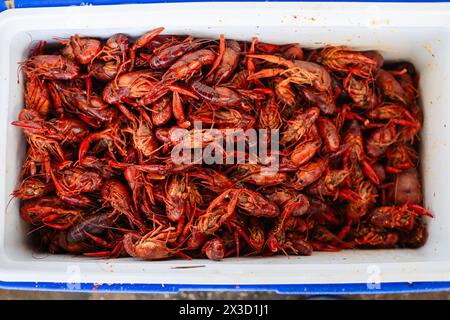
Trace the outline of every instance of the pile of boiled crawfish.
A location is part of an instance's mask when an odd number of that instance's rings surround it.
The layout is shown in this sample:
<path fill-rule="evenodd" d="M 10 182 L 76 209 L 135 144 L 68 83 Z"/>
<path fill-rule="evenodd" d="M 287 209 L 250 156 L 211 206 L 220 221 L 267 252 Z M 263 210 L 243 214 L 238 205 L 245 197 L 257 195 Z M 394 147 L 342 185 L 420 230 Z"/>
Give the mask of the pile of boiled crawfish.
<path fill-rule="evenodd" d="M 377 248 L 418 247 L 426 243 L 427 233 L 423 215 L 432 216 L 422 205 L 422 194 L 418 171 L 418 142 L 423 114 L 418 103 L 418 74 L 409 62 L 386 63 L 378 51 L 356 51 L 346 47 L 327 46 L 319 49 L 304 50 L 297 44 L 278 45 L 260 42 L 256 37 L 250 42 L 221 39 L 206 39 L 162 34 L 163 28 L 157 28 L 134 40 L 123 34 L 113 35 L 105 41 L 76 35 L 51 45 L 41 42 L 33 48 L 28 59 L 20 67 L 25 76 L 25 106 L 13 124 L 23 130 L 28 146 L 21 173 L 21 182 L 13 196 L 22 199 L 20 216 L 30 224 L 42 247 L 52 253 L 63 252 L 98 257 L 130 256 L 148 260 L 166 259 L 171 257 L 220 259 L 231 256 L 287 254 L 309 255 L 314 251 L 335 251 L 351 248 Z M 203 163 L 179 164 L 171 160 L 171 150 L 180 141 L 174 130 L 181 128 L 190 135 L 195 121 L 200 121 L 206 129 L 266 129 L 279 130 L 279 170 L 265 172 L 263 162 L 209 165 Z M 211 143 L 206 133 L 203 139 L 187 146 L 192 149 L 205 148 Z"/>

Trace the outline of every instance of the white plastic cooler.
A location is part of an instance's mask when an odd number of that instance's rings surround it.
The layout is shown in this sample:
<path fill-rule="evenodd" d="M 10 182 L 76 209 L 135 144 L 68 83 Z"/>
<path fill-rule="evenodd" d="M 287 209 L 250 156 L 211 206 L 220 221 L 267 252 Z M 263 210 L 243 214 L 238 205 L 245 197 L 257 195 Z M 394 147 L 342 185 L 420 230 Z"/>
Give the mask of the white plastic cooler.
<path fill-rule="evenodd" d="M 450 37 L 450 3 L 402 3 L 396 4 L 376 3 L 191 3 L 51 8 L 8 10 L 0 14 L 0 280 L 0 286 L 23 288 L 74 290 L 164 291 L 169 292 L 186 289 L 203 290 L 276 290 L 280 292 L 372 292 L 450 289 Z M 300 42 L 304 47 L 319 47 L 326 44 L 345 45 L 364 50 L 377 49 L 389 60 L 409 60 L 414 63 L 421 75 L 420 87 L 425 118 L 421 141 L 421 165 L 425 206 L 434 213 L 435 219 L 429 219 L 429 238 L 425 247 L 414 250 L 348 250 L 337 253 L 315 253 L 308 257 L 287 256 L 230 258 L 220 262 L 205 260 L 178 260 L 147 262 L 130 259 L 105 260 L 67 255 L 51 255 L 36 251 L 27 235 L 29 228 L 19 217 L 19 202 L 9 196 L 16 186 L 25 150 L 25 141 L 21 130 L 10 125 L 16 118 L 23 105 L 23 81 L 19 80 L 19 62 L 24 60 L 33 41 L 44 40 L 51 41 L 53 37 L 67 37 L 73 34 L 106 37 L 118 32 L 127 33 L 134 36 L 163 25 L 168 33 L 193 35 L 197 37 L 217 37 L 222 33 L 228 38 L 248 40 L 257 35 L 263 42 L 282 43 Z"/>

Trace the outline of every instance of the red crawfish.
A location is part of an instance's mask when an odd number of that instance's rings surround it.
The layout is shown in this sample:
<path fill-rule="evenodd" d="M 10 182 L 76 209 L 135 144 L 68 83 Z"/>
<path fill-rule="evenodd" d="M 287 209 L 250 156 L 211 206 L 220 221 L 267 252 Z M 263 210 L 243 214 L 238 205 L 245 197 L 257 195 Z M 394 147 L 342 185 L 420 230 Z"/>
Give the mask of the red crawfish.
<path fill-rule="evenodd" d="M 394 75 L 395 79 L 399 82 L 403 89 L 405 93 L 405 97 L 409 105 L 415 104 L 417 99 L 419 95 L 418 91 L 418 87 L 419 77 L 415 68 L 411 63 L 405 62 L 403 63 L 395 64 L 389 66 L 390 72 Z"/>
<path fill-rule="evenodd" d="M 367 115 L 370 120 L 386 121 L 403 119 L 404 120 L 414 121 L 415 119 L 408 110 L 404 107 L 396 103 L 386 102 L 376 106 L 376 107 L 368 111 Z"/>
<path fill-rule="evenodd" d="M 322 137 L 327 151 L 330 152 L 335 152 L 339 150 L 340 144 L 340 136 L 338 130 L 332 120 L 328 118 L 324 117 L 319 117 L 317 121 L 319 131 Z"/>
<path fill-rule="evenodd" d="M 203 108 L 205 109 L 199 109 L 190 115 L 189 119 L 193 121 L 200 121 L 204 124 L 212 125 L 213 123 L 218 129 L 229 128 L 238 128 L 245 129 L 253 127 L 256 121 L 255 117 L 245 112 L 240 111 L 235 109 L 224 109 L 214 110 Z"/>
<path fill-rule="evenodd" d="M 132 200 L 127 189 L 120 181 L 113 179 L 107 179 L 104 183 L 101 189 L 101 193 L 103 200 L 105 204 L 113 208 L 115 214 L 121 214 L 125 215 L 128 219 L 131 225 L 138 227 L 141 232 L 145 231 L 146 227 L 141 220 L 141 217 L 137 214 L 133 208 Z"/>
<path fill-rule="evenodd" d="M 212 201 L 208 207 L 205 213 L 198 218 L 195 225 L 196 230 L 201 234 L 209 235 L 214 233 L 235 214 L 238 197 L 238 192 L 231 193 L 229 188 Z"/>
<path fill-rule="evenodd" d="M 288 216 L 299 217 L 304 215 L 308 210 L 310 206 L 310 203 L 308 197 L 300 193 L 297 194 L 282 205 L 283 210 L 281 215 L 284 216 Z"/>
<path fill-rule="evenodd" d="M 391 124 L 374 130 L 366 140 L 366 151 L 367 155 L 374 158 L 378 158 L 382 156 L 386 153 L 387 148 L 392 144 L 396 142 L 397 137 L 397 133 L 396 129 L 394 125 Z"/>
<path fill-rule="evenodd" d="M 348 218 L 352 221 L 357 221 L 361 218 L 366 215 L 368 211 L 375 203 L 378 195 L 377 190 L 374 186 L 370 181 L 363 181 L 356 187 L 355 191 L 359 198 L 353 200 L 349 199 L 349 203 L 346 212 Z"/>
<path fill-rule="evenodd" d="M 33 225 L 44 225 L 51 228 L 61 230 L 66 229 L 73 225 L 83 215 L 83 210 L 78 208 L 72 208 L 57 197 L 49 195 L 51 196 L 45 196 L 38 198 L 25 201 L 22 205 L 20 211 L 21 217 L 27 222 Z"/>
<path fill-rule="evenodd" d="M 130 41 L 128 36 L 118 33 L 120 34 L 115 34 L 107 39 L 106 42 L 101 51 L 100 58 L 105 61 L 116 60 L 120 57 L 122 61 L 125 61 L 126 55 L 129 49 L 130 45 Z"/>
<path fill-rule="evenodd" d="M 274 91 L 276 98 L 280 101 L 282 105 L 285 105 L 291 108 L 295 107 L 297 98 L 295 93 L 290 83 L 285 81 L 284 82 L 282 77 L 274 77 L 273 80 Z"/>
<path fill-rule="evenodd" d="M 299 111 L 293 115 L 291 119 L 287 121 L 286 128 L 282 133 L 280 141 L 280 145 L 289 145 L 296 142 L 300 140 L 304 134 L 308 132 L 309 129 L 315 122 L 318 118 L 320 113 L 320 109 L 315 107 L 311 107 L 303 111 Z"/>
<path fill-rule="evenodd" d="M 52 177 L 55 184 L 58 190 L 73 194 L 82 193 L 87 193 L 92 192 L 99 191 L 102 185 L 103 181 L 102 177 L 96 172 L 87 170 L 78 166 L 72 166 L 70 161 L 58 164 L 57 169 L 57 173 L 53 172 Z"/>
<path fill-rule="evenodd" d="M 370 50 L 366 51 L 361 51 L 361 54 L 371 59 L 376 62 L 375 69 L 373 70 L 377 70 L 383 67 L 385 60 L 384 62 L 384 58 L 378 51 L 374 50 Z"/>
<path fill-rule="evenodd" d="M 297 255 L 308 256 L 312 254 L 314 249 L 313 245 L 311 244 L 305 235 L 300 235 L 296 233 L 288 233 L 287 236 L 287 240 L 289 248 L 289 251 Z"/>
<path fill-rule="evenodd" d="M 258 124 L 259 128 L 264 129 L 278 129 L 282 126 L 282 121 L 280 112 L 280 108 L 275 99 L 276 98 L 271 98 L 268 102 L 263 105 L 259 112 L 258 119 Z"/>
<path fill-rule="evenodd" d="M 349 244 L 348 247 L 356 246 L 366 248 L 368 247 L 373 248 L 395 248 L 399 241 L 399 237 L 398 233 L 392 231 L 388 231 L 370 226 L 364 226 L 357 231 L 352 242 L 354 244 Z"/>
<path fill-rule="evenodd" d="M 337 213 L 335 209 L 332 208 L 323 201 L 312 196 L 309 200 L 309 207 L 306 215 L 315 223 L 326 226 L 331 225 L 335 226 L 343 224 Z"/>
<path fill-rule="evenodd" d="M 104 124 L 113 122 L 118 117 L 118 110 L 104 102 L 101 97 L 95 94 L 88 95 L 86 91 L 76 88 L 71 87 L 61 82 L 53 82 L 50 86 L 52 93 L 53 100 L 55 101 L 55 108 L 58 109 L 65 107 L 70 112 L 74 114 L 83 121 L 91 126 L 98 128 Z"/>
<path fill-rule="evenodd" d="M 267 54 L 275 54 L 280 53 L 283 51 L 283 47 L 279 45 L 269 43 L 257 42 L 255 45 L 255 51 Z"/>
<path fill-rule="evenodd" d="M 90 125 L 97 128 L 103 125 L 107 125 L 115 121 L 118 116 L 118 110 L 115 108 L 103 102 L 100 96 L 92 95 L 88 98 L 84 95 L 81 96 L 78 96 L 78 99 L 75 100 L 75 104 L 79 110 L 77 113 L 78 117 Z"/>
<path fill-rule="evenodd" d="M 412 204 L 416 204 L 418 205 L 422 203 L 423 197 L 421 188 L 421 184 L 419 179 L 419 175 L 416 168 L 409 168 L 399 173 L 395 174 L 395 180 L 393 185 L 390 191 L 393 193 L 393 199 L 394 204 L 399 205 L 403 205 L 407 203 Z"/>
<path fill-rule="evenodd" d="M 291 216 L 292 212 L 290 211 L 284 211 L 281 215 L 277 220 L 274 227 L 270 230 L 267 236 L 266 245 L 269 252 L 273 254 L 279 251 L 281 251 L 287 254 L 287 252 L 295 254 L 307 255 L 311 254 L 312 250 L 303 237 L 301 242 L 298 242 L 299 246 L 294 242 L 288 240 L 286 234 L 286 225 L 287 219 Z"/>
<path fill-rule="evenodd" d="M 108 212 L 101 212 L 92 214 L 84 218 L 73 225 L 68 230 L 63 241 L 63 245 L 67 251 L 77 253 L 82 253 L 87 256 L 102 257 L 116 257 L 122 255 L 122 250 L 123 242 L 115 237 L 111 237 L 111 231 L 114 227 L 114 220 Z M 116 228 L 117 230 L 121 228 Z"/>
<path fill-rule="evenodd" d="M 384 103 L 371 110 L 368 114 L 369 117 L 378 120 L 387 120 L 391 126 L 398 125 L 399 129 L 398 135 L 395 140 L 405 143 L 412 143 L 419 132 L 421 128 L 421 119 L 418 119 L 415 117 L 407 110 L 403 107 L 397 104 L 389 103 Z M 421 118 L 420 114 L 418 118 Z"/>
<path fill-rule="evenodd" d="M 299 167 L 308 163 L 319 151 L 322 144 L 320 140 L 316 139 L 312 140 L 307 140 L 303 142 L 297 144 L 289 156 L 289 158 L 293 165 Z"/>
<path fill-rule="evenodd" d="M 368 177 L 371 181 L 378 185 L 380 182 L 379 178 L 374 170 L 367 160 L 365 154 L 362 134 L 360 126 L 356 120 L 352 120 L 344 136 L 343 146 L 341 147 L 341 151 L 344 151 L 344 155 L 343 160 L 345 169 L 353 170 L 355 180 L 360 178 L 357 172 L 358 167 L 356 166 L 361 166 L 363 174 Z"/>
<path fill-rule="evenodd" d="M 135 122 L 131 122 L 130 127 L 122 130 L 125 132 L 131 133 L 133 143 L 135 148 L 143 157 L 148 158 L 154 156 L 158 149 L 159 145 L 157 140 L 153 133 L 152 128 L 152 123 L 150 118 L 147 113 L 143 110 L 141 110 L 139 118 Z"/>
<path fill-rule="evenodd" d="M 53 81 L 50 87 L 52 93 L 52 97 L 55 103 L 55 108 L 59 110 L 61 104 L 71 113 L 77 114 L 81 119 L 89 124 L 89 120 L 93 118 L 101 122 L 107 121 L 111 122 L 111 118 L 117 115 L 117 110 L 103 100 L 101 94 L 93 87 L 93 83 L 97 85 L 92 79 L 91 77 L 87 77 L 85 81 L 64 82 L 62 81 Z"/>
<path fill-rule="evenodd" d="M 38 177 L 28 177 L 22 181 L 17 189 L 13 191 L 12 196 L 13 196 L 22 200 L 27 200 L 44 196 L 50 193 L 55 189 L 53 183 L 44 181 L 44 180 Z"/>
<path fill-rule="evenodd" d="M 329 91 L 331 88 L 331 78 L 328 72 L 320 65 L 312 62 L 297 60 L 292 61 L 273 55 L 268 55 L 248 54 L 247 57 L 254 59 L 261 59 L 267 62 L 281 66 L 282 68 L 270 68 L 259 71 L 249 77 L 250 80 L 272 77 L 279 75 L 283 75 L 285 78 L 283 81 L 298 85 L 309 85 L 320 91 Z"/>
<path fill-rule="evenodd" d="M 186 128 L 191 127 L 191 123 L 187 120 L 186 114 L 185 112 L 184 101 L 180 94 L 178 90 L 179 89 L 174 89 L 172 96 L 172 110 L 174 117 L 177 121 L 177 125 L 183 128 Z M 188 93 L 189 97 L 187 98 L 197 99 L 197 96 L 192 95 Z M 183 88 L 180 92 L 187 93 Z M 173 86 L 170 87 L 173 88 Z"/>
<path fill-rule="evenodd" d="M 286 186 L 274 186 L 276 187 L 271 187 L 265 188 L 261 191 L 265 196 L 265 197 L 281 207 L 285 204 L 291 200 L 298 194 L 299 194 L 295 189 L 284 187 Z"/>
<path fill-rule="evenodd" d="M 289 216 L 286 220 L 285 225 L 285 229 L 287 233 L 288 238 L 294 234 L 303 236 L 304 239 L 308 234 L 316 225 L 316 221 L 307 216 Z"/>
<path fill-rule="evenodd" d="M 49 113 L 52 106 L 52 102 L 50 96 L 50 92 L 47 84 L 45 81 L 33 76 L 28 78 L 25 87 L 25 108 L 31 109 L 37 111 L 42 117 L 46 117 Z"/>
<path fill-rule="evenodd" d="M 191 190 L 190 191 L 189 183 L 185 175 L 178 174 L 174 176 L 170 179 L 166 188 L 167 193 L 165 203 L 166 201 L 166 212 L 167 216 L 171 221 L 176 222 L 183 216 L 187 214 L 189 210 L 190 206 L 189 198 Z"/>
<path fill-rule="evenodd" d="M 343 84 L 346 91 L 353 102 L 353 106 L 366 110 L 372 110 L 376 106 L 379 101 L 377 94 L 372 87 L 372 83 L 367 80 L 368 79 L 359 78 L 350 74 L 345 80 Z"/>
<path fill-rule="evenodd" d="M 181 255 L 180 249 L 178 249 L 174 246 L 170 247 L 171 240 L 171 236 L 175 234 L 175 231 L 173 227 L 166 227 L 160 226 L 143 236 L 136 235 L 135 233 L 127 233 L 124 237 L 123 241 L 125 250 L 130 256 L 146 260 L 159 260 L 166 259 L 172 256 L 179 254 Z"/>
<path fill-rule="evenodd" d="M 66 175 L 67 180 L 58 180 L 53 170 L 50 171 L 58 197 L 67 203 L 74 206 L 86 208 L 93 207 L 96 205 L 95 199 L 85 193 L 88 192 L 100 189 L 102 179 L 98 174 L 93 172 L 83 175 L 84 170 L 81 169 L 79 172 L 71 172 Z M 88 182 L 86 186 L 81 183 Z M 75 189 L 70 189 L 70 187 L 74 187 Z"/>
<path fill-rule="evenodd" d="M 59 41 L 67 46 L 62 50 L 63 55 L 70 59 L 75 59 L 81 64 L 88 64 L 98 55 L 101 50 L 102 46 L 100 41 L 96 39 L 90 38 L 80 37 L 79 35 L 75 35 L 66 40 L 61 40 Z"/>
<path fill-rule="evenodd" d="M 199 183 L 206 188 L 214 192 L 219 194 L 223 192 L 223 190 L 229 189 L 236 183 L 231 180 L 228 176 L 221 172 L 210 168 L 203 168 L 198 170 L 189 172 L 187 173 L 189 177 L 195 179 L 199 179 L 200 181 Z"/>
<path fill-rule="evenodd" d="M 55 80 L 70 80 L 76 78 L 80 72 L 80 68 L 77 63 L 63 56 L 59 55 L 38 55 L 30 58 L 22 64 L 22 69 L 28 78 L 37 77 L 41 77 L 46 79 Z"/>
<path fill-rule="evenodd" d="M 252 76 L 255 72 L 256 67 L 253 59 L 250 55 L 250 57 L 247 57 L 246 66 L 247 66 L 246 70 L 249 77 Z M 259 41 L 258 37 L 253 37 L 249 48 L 248 49 L 247 54 L 254 54 L 256 50 L 256 45 Z M 247 78 L 247 80 L 260 85 L 261 84 L 259 80 L 257 79 L 251 80 L 253 79 Z"/>
<path fill-rule="evenodd" d="M 243 223 L 239 225 L 233 222 L 231 223 L 232 227 L 236 229 L 239 234 L 246 242 L 252 250 L 251 254 L 256 254 L 261 252 L 264 246 L 265 242 L 265 229 L 263 223 L 259 219 L 254 217 L 250 217 L 249 221 L 244 226 Z"/>
<path fill-rule="evenodd" d="M 51 158 L 49 154 L 45 150 L 43 151 L 34 146 L 30 145 L 26 152 L 22 168 L 20 175 L 21 178 L 27 177 L 34 176 L 41 174 L 45 177 L 45 181 L 49 182 L 51 178 L 50 174 L 51 166 Z M 57 154 L 61 160 L 64 159 L 64 152 L 61 148 L 61 154 Z"/>
<path fill-rule="evenodd" d="M 380 69 L 377 73 L 376 81 L 382 91 L 383 95 L 392 101 L 399 102 L 406 105 L 406 96 L 405 92 L 402 87 L 392 74 L 388 71 Z"/>
<path fill-rule="evenodd" d="M 388 171 L 387 171 L 385 166 L 379 162 L 376 162 L 372 164 L 372 167 L 375 172 L 379 178 L 380 182 L 381 183 L 385 182 L 387 178 L 388 174 Z"/>
<path fill-rule="evenodd" d="M 153 69 L 161 69 L 169 67 L 172 64 L 179 58 L 185 54 L 200 47 L 204 44 L 210 41 L 205 39 L 197 39 L 195 40 L 189 37 L 180 43 L 170 44 L 161 48 L 156 48 L 153 55 L 149 61 L 149 66 Z"/>
<path fill-rule="evenodd" d="M 118 170 L 114 168 L 108 163 L 108 159 L 103 158 L 99 158 L 92 156 L 86 156 L 81 159 L 78 163 L 81 167 L 92 170 L 97 172 L 104 178 L 108 179 L 120 174 L 119 170 Z"/>
<path fill-rule="evenodd" d="M 208 235 L 201 232 L 198 229 L 195 225 L 193 226 L 189 226 L 184 230 L 188 230 L 189 236 L 186 242 L 186 250 L 193 250 L 198 249 L 207 241 L 208 237 Z"/>
<path fill-rule="evenodd" d="M 371 223 L 376 226 L 391 229 L 395 229 L 393 228 L 404 230 L 411 231 L 414 227 L 416 223 L 416 219 L 421 216 L 426 216 L 433 217 L 431 213 L 420 205 L 406 203 L 402 206 L 387 206 L 375 208 L 372 212 L 370 218 Z"/>
<path fill-rule="evenodd" d="M 237 257 L 245 246 L 245 243 L 242 242 L 240 238 L 242 237 L 247 244 L 247 240 L 250 240 L 246 234 L 246 227 L 247 221 L 246 217 L 241 216 L 237 215 L 230 219 L 226 224 L 228 231 L 222 233 L 220 236 L 223 240 L 227 251 L 224 257 L 227 257 L 235 253 Z"/>
<path fill-rule="evenodd" d="M 109 61 L 105 62 L 98 60 L 94 60 L 89 66 L 89 74 L 96 79 L 102 81 L 107 82 L 112 80 L 117 76 L 119 67 L 118 67 L 116 62 L 114 61 Z"/>
<path fill-rule="evenodd" d="M 81 141 L 89 132 L 87 125 L 80 120 L 72 117 L 55 118 L 45 121 L 39 117 L 32 120 L 21 119 L 24 112 L 29 112 L 24 109 L 19 116 L 19 121 L 12 122 L 12 125 L 18 126 L 24 130 L 25 134 L 30 135 L 28 136 L 39 135 L 44 136 L 50 139 L 54 139 L 58 141 L 72 143 Z"/>
<path fill-rule="evenodd" d="M 237 88 L 241 88 L 250 89 L 251 87 L 251 81 L 248 80 L 248 76 L 249 74 L 247 70 L 241 70 L 236 72 L 228 82 L 223 85 L 225 86 L 237 89 Z"/>
<path fill-rule="evenodd" d="M 225 254 L 225 246 L 222 239 L 217 237 L 210 240 L 206 242 L 203 246 L 202 251 L 210 260 L 219 261 L 223 259 Z"/>
<path fill-rule="evenodd" d="M 29 150 L 27 153 L 27 157 L 25 161 L 25 170 L 28 166 L 32 175 L 35 173 L 41 173 L 45 174 L 47 182 L 50 178 L 51 162 L 52 158 L 58 161 L 65 161 L 65 156 L 64 151 L 57 140 L 49 138 L 39 135 L 29 135 L 27 139 L 29 146 Z M 36 172 L 38 166 L 42 172 Z M 24 172 L 28 170 L 22 171 Z"/>
<path fill-rule="evenodd" d="M 422 206 L 423 198 L 418 171 L 417 139 L 423 123 L 423 112 L 418 103 L 418 75 L 410 63 L 385 64 L 382 56 L 376 51 L 355 51 L 345 47 L 329 47 L 305 51 L 297 44 L 279 45 L 259 42 L 257 38 L 248 43 L 227 39 L 221 34 L 219 41 L 161 34 L 162 27 L 140 36 L 133 44 L 126 35 L 116 34 L 102 43 L 95 39 L 76 35 L 67 40 L 62 50 L 39 45 L 21 67 L 25 75 L 25 107 L 16 123 L 25 133 L 28 147 L 21 175 L 22 182 L 14 194 L 24 200 L 23 218 L 37 227 L 43 245 L 51 252 L 66 252 L 98 257 L 130 256 L 151 260 L 192 256 L 218 260 L 230 256 L 280 253 L 308 255 L 314 250 L 331 251 L 352 248 L 419 247 L 426 239 L 426 227 L 421 216 L 429 214 Z M 255 127 L 280 131 L 282 149 L 269 152 L 271 159 L 278 155 L 281 163 L 276 171 L 262 158 L 256 164 L 216 165 L 193 163 L 191 155 L 178 154 L 186 163 L 175 163 L 170 154 L 178 147 L 200 151 L 223 150 L 218 138 L 245 141 L 227 129 L 249 129 Z M 250 159 L 250 146 L 242 151 L 227 152 L 222 160 Z M 201 121 L 206 129 L 192 128 L 194 121 Z"/>
<path fill-rule="evenodd" d="M 400 242 L 403 247 L 412 248 L 417 248 L 421 247 L 425 244 L 428 237 L 427 225 L 425 223 L 421 222 L 417 222 L 414 228 L 409 232 L 400 234 Z"/>
<path fill-rule="evenodd" d="M 218 86 L 213 88 L 206 85 L 198 81 L 197 81 L 192 84 L 192 89 L 197 95 L 210 103 L 216 107 L 224 107 L 229 108 L 234 107 L 238 107 L 242 104 L 242 99 L 240 95 L 234 90 L 226 87 L 220 87 Z"/>
<path fill-rule="evenodd" d="M 283 46 L 282 51 L 283 51 L 282 54 L 285 58 L 293 60 L 304 60 L 304 53 L 302 49 L 299 45 L 299 44 L 294 43 L 292 44 L 291 44 Z"/>
<path fill-rule="evenodd" d="M 232 178 L 240 181 L 244 181 L 248 183 L 260 186 L 267 186 L 276 185 L 285 182 L 287 179 L 287 174 L 279 171 L 273 168 L 255 164 L 256 165 L 248 164 L 238 164 L 230 170 Z"/>
<path fill-rule="evenodd" d="M 321 176 L 318 180 L 309 186 L 306 189 L 309 194 L 313 195 L 318 198 L 324 200 L 324 196 L 328 196 L 334 199 L 338 199 L 338 198 L 350 200 L 359 199 L 359 196 L 347 188 L 343 187 L 343 185 L 347 178 L 350 174 L 350 171 L 342 169 L 328 169 L 325 174 Z"/>
<path fill-rule="evenodd" d="M 169 160 L 164 164 L 151 164 L 133 165 L 133 167 L 140 171 L 145 172 L 155 177 L 153 179 L 162 179 L 169 174 L 173 174 L 182 173 L 186 172 L 189 169 L 193 168 L 195 166 L 192 164 L 175 164 Z M 116 163 L 118 168 L 125 168 L 130 166 L 130 164 Z"/>
<path fill-rule="evenodd" d="M 298 169 L 295 174 L 291 181 L 289 181 L 288 185 L 298 190 L 301 190 L 318 180 L 323 174 L 327 167 L 327 160 L 318 158 L 320 159 L 311 162 L 299 168 Z"/>
<path fill-rule="evenodd" d="M 329 92 L 325 91 L 323 92 L 312 89 L 314 88 L 304 87 L 300 89 L 300 91 L 303 97 L 308 101 L 310 105 L 319 107 L 322 113 L 328 115 L 337 113 L 337 108 L 335 103 L 334 98 Z"/>
<path fill-rule="evenodd" d="M 102 96 L 104 101 L 109 104 L 126 103 L 134 105 L 139 105 L 138 100 L 149 94 L 158 82 L 153 72 L 146 70 L 137 71 L 121 74 L 115 79 L 111 81 L 104 87 Z"/>
<path fill-rule="evenodd" d="M 181 42 L 186 42 L 193 39 L 193 37 L 189 36 L 188 37 L 182 36 L 173 35 L 165 34 L 167 35 L 159 34 L 153 38 L 145 45 L 144 49 L 145 49 L 151 52 L 156 53 L 165 48 Z M 149 60 L 149 54 L 144 54 L 146 55 L 146 59 Z M 143 55 L 142 54 L 146 52 L 141 52 L 141 56 Z"/>
<path fill-rule="evenodd" d="M 88 133 L 86 125 L 80 120 L 68 118 L 54 118 L 46 122 L 38 115 L 36 111 L 25 109 L 19 114 L 19 120 L 11 124 L 21 127 L 26 135 L 29 146 L 29 150 L 27 154 L 26 167 L 30 168 L 32 172 L 37 171 L 29 166 L 41 165 L 47 181 L 50 179 L 50 167 L 51 157 L 59 161 L 63 161 L 66 155 L 62 147 L 62 143 L 66 142 L 70 143 L 79 141 Z"/>
<path fill-rule="evenodd" d="M 188 130 L 177 127 L 171 127 L 163 136 L 161 131 L 159 137 L 162 141 L 171 145 L 180 148 L 179 150 L 186 149 L 194 149 L 205 148 L 208 146 L 215 146 L 216 150 L 220 150 L 223 148 L 222 143 L 224 140 L 236 137 L 236 134 L 232 131 L 225 129 L 192 129 Z M 182 157 L 184 154 L 178 154 L 176 155 Z M 243 137 L 242 133 L 238 138 Z M 186 155 L 190 158 L 190 153 Z"/>
<path fill-rule="evenodd" d="M 351 230 L 354 224 L 359 224 L 361 220 L 368 212 L 372 207 L 376 201 L 377 195 L 378 197 L 377 191 L 372 183 L 368 181 L 362 181 L 356 188 L 356 192 L 360 198 L 354 200 L 350 199 L 349 200 L 346 210 L 346 217 L 347 221 L 343 228 L 339 231 L 338 238 L 341 239 L 345 239 Z"/>
<path fill-rule="evenodd" d="M 108 128 L 104 130 L 95 132 L 89 134 L 83 139 L 79 145 L 78 155 L 78 159 L 81 161 L 88 153 L 91 146 L 94 142 L 98 142 L 96 148 L 92 148 L 94 154 L 101 151 L 107 150 L 112 158 L 115 158 L 115 154 L 117 153 L 123 156 L 128 155 L 125 148 L 126 142 L 121 131 L 119 128 L 117 123 L 114 123 Z"/>
<path fill-rule="evenodd" d="M 277 206 L 259 193 L 248 189 L 231 189 L 227 191 L 230 195 L 237 194 L 237 201 L 236 206 L 244 213 L 250 216 L 259 217 L 276 217 L 280 214 L 278 206 Z"/>
<path fill-rule="evenodd" d="M 373 71 L 377 69 L 377 61 L 360 52 L 354 51 L 347 47 L 343 46 L 328 46 L 321 50 L 319 54 L 320 60 L 321 63 L 329 68 L 334 71 L 349 73 L 352 73 L 365 78 L 369 77 Z"/>
<path fill-rule="evenodd" d="M 195 72 L 199 71 L 201 67 L 212 64 L 215 59 L 215 54 L 211 50 L 205 49 L 201 49 L 196 51 L 191 52 L 184 55 L 173 64 L 170 67 L 164 74 L 161 79 L 165 82 L 173 82 L 181 80 L 186 80 L 192 77 Z"/>
<path fill-rule="evenodd" d="M 335 235 L 335 233 L 324 226 L 317 226 L 309 231 L 308 235 L 310 239 L 308 243 L 310 244 L 314 251 L 336 252 L 347 248 L 352 247 L 352 245 L 342 240 Z"/>
<path fill-rule="evenodd" d="M 409 121 L 404 121 L 406 122 L 401 121 L 399 124 L 405 126 L 400 127 L 399 130 L 398 140 L 399 142 L 408 144 L 413 145 L 416 140 L 417 138 L 418 140 L 419 135 L 422 125 L 419 120 L 415 120 L 411 122 Z"/>
<path fill-rule="evenodd" d="M 144 34 L 138 38 L 132 46 L 129 53 L 130 57 L 130 72 L 134 67 L 135 63 L 136 51 L 141 48 L 145 47 L 149 42 L 161 33 L 164 29 L 163 27 L 159 27 Z"/>
<path fill-rule="evenodd" d="M 238 42 L 233 40 L 227 40 L 226 44 L 221 61 L 217 68 L 211 76 L 207 78 L 207 82 L 214 83 L 216 86 L 220 83 L 225 83 L 232 75 L 238 66 L 241 50 L 240 46 Z"/>
<path fill-rule="evenodd" d="M 162 126 L 169 122 L 172 117 L 173 113 L 172 109 L 173 110 L 171 101 L 169 97 L 170 96 L 164 96 L 157 101 L 152 105 L 151 112 L 151 117 L 152 121 L 155 126 Z"/>
<path fill-rule="evenodd" d="M 154 214 L 150 208 L 151 205 L 154 205 L 157 197 L 154 191 L 153 184 L 147 177 L 144 172 L 137 170 L 134 166 L 130 166 L 125 169 L 123 173 L 128 185 L 131 190 L 133 203 L 135 209 L 141 209 L 144 214 L 149 216 L 153 216 Z"/>
<path fill-rule="evenodd" d="M 125 67 L 130 44 L 128 36 L 121 34 L 116 34 L 108 38 L 98 55 L 95 58 L 89 65 L 89 74 L 98 80 L 103 81 L 109 81 L 114 79 L 118 73 L 129 70 Z"/>

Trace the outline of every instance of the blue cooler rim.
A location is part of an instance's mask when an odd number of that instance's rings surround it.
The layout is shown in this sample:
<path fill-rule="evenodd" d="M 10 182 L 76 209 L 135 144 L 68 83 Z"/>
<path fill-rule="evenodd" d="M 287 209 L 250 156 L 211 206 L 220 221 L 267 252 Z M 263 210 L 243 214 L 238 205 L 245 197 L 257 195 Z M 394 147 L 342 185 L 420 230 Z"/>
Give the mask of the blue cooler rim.
<path fill-rule="evenodd" d="M 369 294 L 417 293 L 444 291 L 450 291 L 450 282 L 415 282 L 411 283 L 403 282 L 397 282 L 376 284 L 356 283 L 332 284 L 249 284 L 244 285 L 200 284 L 133 284 L 129 283 L 119 284 L 74 283 L 54 282 L 8 282 L 0 281 L 0 289 L 42 291 L 77 292 L 100 293 L 147 293 L 174 294 L 187 291 L 194 292 L 204 291 L 227 292 L 257 291 L 272 292 L 283 294 L 326 295 Z"/>
<path fill-rule="evenodd" d="M 401 293 L 412 293 L 442 291 L 450 291 L 450 282 L 398 282 L 375 284 L 354 283 L 334 284 L 281 284 L 229 285 L 183 284 L 105 284 L 85 283 L 77 284 L 56 282 L 12 282 L 0 281 L 0 289 L 43 291 L 84 292 L 115 293 L 176 293 L 184 291 L 261 291 L 276 292 L 282 294 L 304 294 L 308 295 L 315 294 L 378 294 Z M 135 1 L 117 0 L 93 0 L 89 1 L 69 0 L 44 1 L 40 0 L 0 0 L 0 12 L 6 9 L 40 7 L 52 7 L 78 5 L 104 5 L 127 4 L 200 2 L 264 2 L 259 0 L 223 0 L 219 1 L 199 0 L 139 0 Z M 320 0 L 293 1 L 289 0 L 265 1 L 266 2 L 349 2 L 374 3 L 443 3 L 450 2 L 450 0 L 331 0 L 326 1 Z"/>
<path fill-rule="evenodd" d="M 7 9 L 27 8 L 50 7 L 73 6 L 107 5 L 132 4 L 170 3 L 176 3 L 209 2 L 331 2 L 344 2 L 367 3 L 443 3 L 450 2 L 450 0 L 305 0 L 301 1 L 291 0 L 89 0 L 85 1 L 81 0 L 0 0 L 0 12 Z"/>

